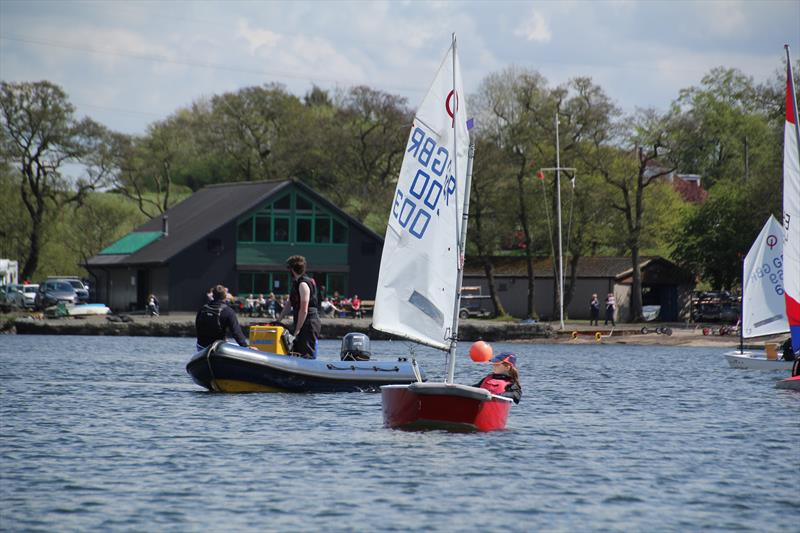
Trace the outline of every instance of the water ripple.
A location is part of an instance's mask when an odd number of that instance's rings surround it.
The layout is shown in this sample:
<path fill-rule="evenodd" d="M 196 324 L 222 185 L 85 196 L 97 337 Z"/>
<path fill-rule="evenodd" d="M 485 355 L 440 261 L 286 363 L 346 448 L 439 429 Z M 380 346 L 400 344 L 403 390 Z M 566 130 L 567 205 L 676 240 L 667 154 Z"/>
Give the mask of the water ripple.
<path fill-rule="evenodd" d="M 183 368 L 193 347 L 192 339 L 7 336 L 0 339 L 0 529 L 42 531 L 194 531 L 198 530 L 455 531 L 494 530 L 601 531 L 787 531 L 796 528 L 793 467 L 798 453 L 800 395 L 774 390 L 775 374 L 729 370 L 719 350 L 623 346 L 495 344 L 495 350 L 511 349 L 518 353 L 524 391 L 523 402 L 512 410 L 508 430 L 491 434 L 412 433 L 383 429 L 379 394 L 302 395 L 279 394 L 211 395 L 192 384 Z M 442 355 L 431 350 L 417 349 L 418 358 L 431 379 L 442 379 Z M 456 372 L 459 382 L 474 383 L 487 369 L 463 359 Z M 407 356 L 405 343 L 374 342 L 376 353 Z M 323 342 L 322 351 L 336 354 L 338 343 Z"/>

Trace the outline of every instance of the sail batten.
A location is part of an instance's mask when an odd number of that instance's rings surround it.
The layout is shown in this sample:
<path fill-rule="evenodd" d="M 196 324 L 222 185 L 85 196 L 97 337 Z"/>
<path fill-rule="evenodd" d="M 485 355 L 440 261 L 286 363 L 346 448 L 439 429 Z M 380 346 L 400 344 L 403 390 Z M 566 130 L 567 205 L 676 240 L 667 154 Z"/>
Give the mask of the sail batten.
<path fill-rule="evenodd" d="M 443 350 L 449 349 L 452 332 L 460 250 L 453 236 L 459 226 L 465 189 L 465 165 L 456 161 L 466 161 L 469 139 L 466 121 L 466 107 L 460 68 L 453 42 L 448 50 L 426 95 L 417 111 L 409 136 L 390 212 L 382 256 L 373 317 L 373 328 Z"/>

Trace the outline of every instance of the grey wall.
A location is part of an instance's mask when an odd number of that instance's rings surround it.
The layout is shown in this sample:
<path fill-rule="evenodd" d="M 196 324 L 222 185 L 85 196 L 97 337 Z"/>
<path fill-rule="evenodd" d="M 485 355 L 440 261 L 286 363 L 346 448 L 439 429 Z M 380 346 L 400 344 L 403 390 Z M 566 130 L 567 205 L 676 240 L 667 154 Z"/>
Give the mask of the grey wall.
<path fill-rule="evenodd" d="M 360 228 L 351 224 L 349 230 L 348 262 L 349 266 L 349 297 L 357 293 L 362 300 L 371 300 L 375 298 L 383 244 L 371 234 L 365 232 Z"/>
<path fill-rule="evenodd" d="M 220 283 L 228 287 L 231 292 L 238 295 L 238 275 L 236 269 L 236 223 L 233 221 L 209 234 L 187 248 L 169 261 L 169 288 L 167 300 L 169 304 L 166 308 L 161 295 L 157 294 L 162 303 L 162 310 L 175 311 L 197 311 L 201 306 L 208 288 Z M 217 253 L 209 250 L 208 239 L 221 239 L 223 249 Z"/>

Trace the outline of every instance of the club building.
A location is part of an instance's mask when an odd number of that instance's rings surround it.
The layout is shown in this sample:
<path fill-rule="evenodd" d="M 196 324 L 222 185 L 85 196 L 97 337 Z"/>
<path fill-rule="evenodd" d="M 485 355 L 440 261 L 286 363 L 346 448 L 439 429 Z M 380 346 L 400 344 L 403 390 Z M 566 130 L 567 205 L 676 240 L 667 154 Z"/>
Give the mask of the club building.
<path fill-rule="evenodd" d="M 97 299 L 117 311 L 144 310 L 149 293 L 155 294 L 163 311 L 197 311 L 209 287 L 222 282 L 235 295 L 260 294 L 288 294 L 290 287 L 290 278 L 285 262 L 290 255 L 304 255 L 308 262 L 308 271 L 328 294 L 358 295 L 365 300 L 374 299 L 383 243 L 383 238 L 299 181 L 283 180 L 212 185 L 200 190 L 159 217 L 150 220 L 88 260 L 85 266 L 94 279 Z"/>
<path fill-rule="evenodd" d="M 572 298 L 565 311 L 566 316 L 573 319 L 590 319 L 590 299 L 592 294 L 598 294 L 602 310 L 608 292 L 614 294 L 617 305 L 616 320 L 625 321 L 629 320 L 632 285 L 632 266 L 630 257 L 581 257 L 575 273 L 575 285 Z M 691 297 L 695 284 L 694 275 L 663 257 L 643 257 L 640 263 L 643 306 L 659 306 L 659 321 L 680 321 L 688 319 L 691 313 Z M 513 316 L 524 317 L 527 312 L 527 287 L 528 281 L 526 261 L 524 257 L 493 257 L 492 262 L 494 268 L 495 284 L 499 298 L 508 313 Z M 553 263 L 550 259 L 536 260 L 534 265 L 535 279 L 534 285 L 536 313 L 544 319 L 558 319 L 559 311 L 555 301 L 555 284 Z M 463 285 L 478 287 L 483 295 L 489 295 L 488 282 L 480 262 L 473 257 L 466 262 Z M 567 280 L 571 277 L 572 271 L 568 269 L 566 275 Z"/>

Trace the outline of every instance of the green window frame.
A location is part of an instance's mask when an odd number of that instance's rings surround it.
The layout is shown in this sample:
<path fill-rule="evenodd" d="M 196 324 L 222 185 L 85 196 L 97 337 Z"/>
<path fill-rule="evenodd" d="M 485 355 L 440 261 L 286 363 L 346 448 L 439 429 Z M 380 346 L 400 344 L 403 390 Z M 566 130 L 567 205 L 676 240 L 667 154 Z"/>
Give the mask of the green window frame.
<path fill-rule="evenodd" d="M 294 191 L 284 195 L 268 205 L 239 219 L 237 230 L 237 243 L 301 243 L 306 245 L 337 246 L 346 245 L 349 241 L 349 228 L 347 223 L 328 210 L 320 206 L 301 193 Z"/>

